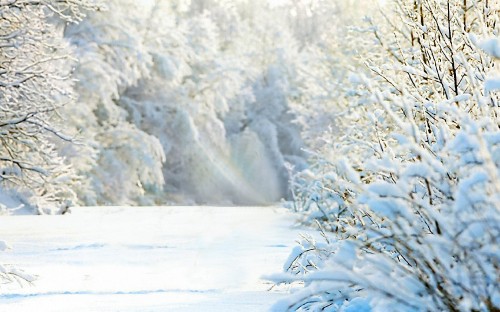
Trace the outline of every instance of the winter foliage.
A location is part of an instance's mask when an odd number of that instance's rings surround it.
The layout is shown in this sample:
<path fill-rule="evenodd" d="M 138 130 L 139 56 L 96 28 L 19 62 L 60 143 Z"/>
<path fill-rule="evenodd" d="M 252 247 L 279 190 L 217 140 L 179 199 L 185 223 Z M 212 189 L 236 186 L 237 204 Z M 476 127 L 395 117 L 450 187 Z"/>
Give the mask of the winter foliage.
<path fill-rule="evenodd" d="M 297 61 L 284 53 L 299 53 L 296 46 L 286 47 L 292 39 L 286 32 L 282 34 L 266 15 L 267 2 L 186 1 L 153 1 L 146 3 L 111 1 L 106 4 L 109 10 L 91 15 L 80 23 L 66 28 L 65 36 L 72 44 L 80 61 L 75 71 L 79 101 L 64 108 L 75 128 L 85 140 L 94 143 L 84 147 L 85 152 L 69 151 L 67 155 L 73 165 L 89 181 L 78 189 L 79 199 L 86 204 L 155 204 L 175 201 L 209 203 L 272 203 L 287 195 L 287 179 L 286 162 L 300 163 L 302 157 L 300 127 L 294 124 L 294 113 L 289 104 L 290 78 L 283 71 L 292 70 Z M 286 23 L 285 16 L 278 16 L 279 22 Z M 253 15 L 252 10 L 258 11 L 259 15 Z M 117 180 L 116 172 L 123 176 Z"/>
<path fill-rule="evenodd" d="M 346 90 L 345 107 L 341 107 L 332 130 L 324 135 L 322 148 L 313 156 L 314 163 L 310 170 L 296 176 L 297 210 L 304 212 L 306 222 L 317 220 L 324 236 L 322 243 L 306 237 L 292 254 L 284 270 L 291 273 L 274 277 L 276 281 L 304 281 L 305 288 L 277 305 L 277 309 L 342 310 L 360 303 L 376 311 L 496 311 L 500 306 L 500 290 L 498 286 L 499 259 L 499 196 L 500 192 L 499 95 L 490 81 L 498 75 L 495 41 L 489 38 L 499 38 L 499 3 L 494 1 L 397 1 L 384 9 L 384 19 L 380 22 L 367 18 L 367 25 L 353 30 L 369 35 L 360 55 L 367 68 L 363 72 L 351 73 L 349 83 L 340 86 Z"/>
<path fill-rule="evenodd" d="M 72 141 L 72 138 L 64 133 L 60 124 L 59 109 L 72 101 L 72 82 L 69 78 L 72 59 L 70 47 L 62 37 L 62 24 L 77 21 L 84 17 L 82 10 L 94 8 L 94 4 L 84 1 L 1 1 L 0 6 L 0 124 L 1 132 L 0 136 L 2 149 L 0 155 L 2 187 L 16 189 L 27 194 L 33 207 L 42 213 L 53 210 L 58 211 L 77 201 L 73 188 L 78 182 L 77 176 L 57 151 L 54 140 Z"/>
<path fill-rule="evenodd" d="M 0 0 L 0 215 L 21 211 L 41 214 L 66 212 L 73 205 L 268 204 L 287 198 L 304 223 L 319 227 L 321 239 L 304 236 L 284 266 L 284 273 L 271 277 L 277 283 L 297 283 L 299 290 L 275 305 L 276 310 L 349 311 L 498 311 L 500 307 L 499 271 L 500 197 L 500 1 L 496 0 L 411 0 L 363 1 L 295 0 L 291 1 L 245 0 L 111 0 L 100 3 L 89 0 Z M 12 267 L 0 266 L 0 282 L 33 279 Z M 360 13 L 368 8 L 371 14 L 362 21 Z M 9 247 L 0 241 L 0 253 Z"/>
<path fill-rule="evenodd" d="M 32 129 L 22 132 L 36 137 L 36 145 L 22 139 L 5 143 L 3 180 L 6 187 L 28 194 L 29 206 L 37 207 L 39 213 L 64 212 L 67 207 L 77 204 L 93 205 L 104 204 L 149 205 L 171 203 L 268 204 L 290 196 L 288 184 L 290 174 L 306 167 L 303 147 L 329 123 L 328 99 L 339 94 L 333 87 L 338 77 L 332 69 L 340 64 L 328 55 L 338 47 L 331 35 L 339 22 L 329 25 L 328 20 L 332 14 L 348 16 L 353 3 L 335 4 L 324 1 L 312 2 L 226 1 L 219 0 L 173 1 L 156 0 L 141 2 L 108 1 L 101 4 L 62 1 L 27 3 L 16 1 L 2 4 L 5 22 L 2 50 L 5 54 L 4 77 L 5 126 L 12 130 L 28 124 Z M 19 14 L 18 24 L 10 22 L 9 14 Z M 20 97 L 30 99 L 22 103 L 9 100 Z M 22 105 L 23 109 L 12 113 L 12 108 Z M 26 62 L 28 67 L 15 73 Z"/>
<path fill-rule="evenodd" d="M 297 84 L 294 71 L 300 62 L 300 45 L 293 33 L 298 31 L 287 10 L 271 7 L 267 1 L 157 1 L 109 1 L 98 5 L 84 1 L 2 2 L 2 81 L 3 129 L 20 134 L 5 135 L 2 180 L 5 186 L 28 194 L 30 206 L 37 207 L 39 213 L 65 211 L 66 207 L 76 204 L 115 204 L 146 205 L 174 202 L 195 203 L 272 203 L 288 195 L 288 171 L 284 165 L 289 162 L 299 167 L 304 166 L 300 125 L 296 123 L 291 94 Z"/>

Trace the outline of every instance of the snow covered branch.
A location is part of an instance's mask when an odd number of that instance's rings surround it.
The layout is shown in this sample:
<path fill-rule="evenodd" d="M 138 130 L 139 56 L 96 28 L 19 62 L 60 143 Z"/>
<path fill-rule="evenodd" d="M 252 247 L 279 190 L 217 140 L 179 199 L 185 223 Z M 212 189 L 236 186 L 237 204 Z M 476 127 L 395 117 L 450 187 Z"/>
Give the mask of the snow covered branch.
<path fill-rule="evenodd" d="M 73 182 L 62 184 L 49 182 L 63 175 L 74 176 L 70 180 L 76 181 L 77 177 L 70 167 L 65 164 L 52 142 L 54 138 L 71 141 L 70 137 L 62 133 L 58 111 L 61 107 L 72 100 L 73 83 L 69 78 L 73 61 L 69 50 L 60 30 L 57 18 L 62 18 L 67 22 L 81 19 L 85 10 L 93 8 L 93 4 L 86 1 L 13 1 L 0 1 L 0 139 L 2 148 L 0 152 L 0 168 L 12 174 L 2 174 L 2 186 L 27 190 L 33 194 L 32 203 L 40 205 L 39 211 L 50 211 L 50 207 L 56 207 L 63 202 L 75 200 L 70 189 Z M 50 188 L 51 200 L 45 201 L 48 197 L 44 195 L 48 193 Z"/>
<path fill-rule="evenodd" d="M 328 242 L 303 241 L 299 250 L 308 251 L 299 254 L 288 271 L 294 275 L 277 277 L 287 282 L 304 281 L 306 288 L 281 304 L 292 309 L 334 309 L 347 308 L 355 298 L 365 300 L 374 311 L 400 310 L 495 311 L 500 307 L 500 291 L 497 280 L 500 257 L 495 249 L 499 242 L 500 147 L 499 104 L 500 95 L 489 78 L 498 75 L 498 62 L 489 44 L 478 44 L 474 38 L 487 38 L 499 34 L 499 3 L 495 1 L 478 1 L 464 6 L 465 1 L 403 1 L 394 1 L 391 23 L 376 24 L 370 20 L 367 28 L 357 28 L 375 36 L 360 51 L 368 69 L 351 74 L 351 84 L 343 87 L 351 89 L 344 100 L 348 103 L 345 114 L 339 114 L 334 129 L 322 138 L 326 143 L 313 159 L 314 165 L 311 170 L 297 177 L 299 207 L 303 210 L 308 221 L 316 219 L 330 232 Z"/>

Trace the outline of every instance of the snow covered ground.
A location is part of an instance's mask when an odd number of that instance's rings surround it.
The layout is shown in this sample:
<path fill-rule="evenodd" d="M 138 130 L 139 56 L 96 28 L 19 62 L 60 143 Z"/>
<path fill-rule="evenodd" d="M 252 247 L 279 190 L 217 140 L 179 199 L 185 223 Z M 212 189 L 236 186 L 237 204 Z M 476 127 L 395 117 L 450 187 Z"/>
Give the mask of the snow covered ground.
<path fill-rule="evenodd" d="M 2 286 L 0 297 L 0 311 L 227 311 L 267 311 L 274 302 L 286 295 L 282 290 L 268 290 L 272 286 L 261 279 L 262 275 L 279 272 L 300 232 L 305 232 L 294 226 L 294 216 L 285 209 L 262 207 L 97 207 L 92 208 L 73 208 L 71 215 L 51 216 L 22 216 L 0 217 L 0 238 L 10 243 L 14 249 L 0 254 L 0 264 L 15 264 L 29 273 L 38 275 L 38 279 L 31 285 L 20 286 L 13 284 Z"/>

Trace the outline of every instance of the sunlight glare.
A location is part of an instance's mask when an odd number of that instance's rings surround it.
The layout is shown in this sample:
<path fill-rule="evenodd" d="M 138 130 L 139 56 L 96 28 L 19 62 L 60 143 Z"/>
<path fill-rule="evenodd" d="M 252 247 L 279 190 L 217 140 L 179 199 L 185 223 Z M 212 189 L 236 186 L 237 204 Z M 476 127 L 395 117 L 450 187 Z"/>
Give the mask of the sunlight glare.
<path fill-rule="evenodd" d="M 282 6 L 287 4 L 291 1 L 287 0 L 267 0 L 271 8 L 274 8 Z"/>

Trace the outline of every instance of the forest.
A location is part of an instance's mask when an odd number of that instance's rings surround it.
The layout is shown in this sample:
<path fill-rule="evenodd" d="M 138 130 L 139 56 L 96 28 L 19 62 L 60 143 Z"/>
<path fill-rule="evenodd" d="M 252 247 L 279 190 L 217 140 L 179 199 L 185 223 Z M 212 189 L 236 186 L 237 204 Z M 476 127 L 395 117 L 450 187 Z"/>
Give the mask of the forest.
<path fill-rule="evenodd" d="M 65 215 L 86 208 L 192 206 L 262 206 L 285 207 L 306 233 L 299 236 L 282 261 L 282 269 L 264 277 L 277 288 L 290 289 L 269 308 L 275 311 L 500 311 L 500 0 L 108 0 L 0 0 L 0 223 L 20 215 L 36 218 Z M 3 285 L 36 283 L 34 277 L 12 265 L 0 265 L 0 301 Z M 9 244 L 0 240 L 0 264 Z"/>

